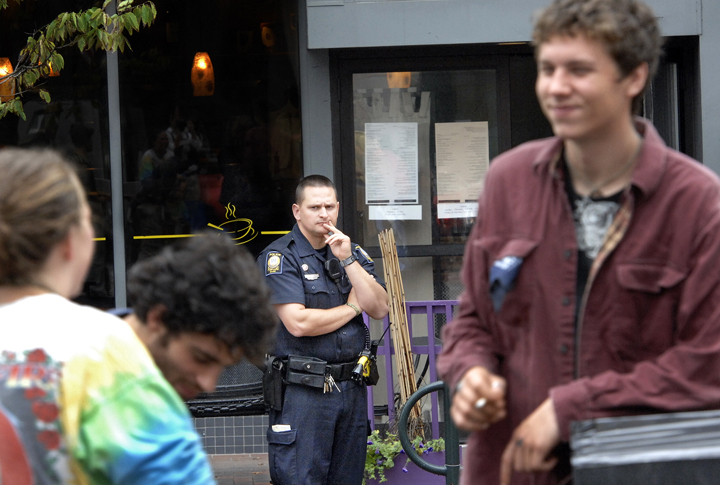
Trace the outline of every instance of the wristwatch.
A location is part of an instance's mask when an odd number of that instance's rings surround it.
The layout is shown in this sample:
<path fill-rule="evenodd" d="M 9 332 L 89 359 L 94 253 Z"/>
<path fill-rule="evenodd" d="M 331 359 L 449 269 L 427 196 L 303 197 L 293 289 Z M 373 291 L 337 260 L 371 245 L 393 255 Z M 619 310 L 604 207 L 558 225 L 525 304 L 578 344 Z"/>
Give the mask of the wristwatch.
<path fill-rule="evenodd" d="M 351 264 L 356 261 L 357 261 L 357 257 L 353 254 L 351 254 L 350 257 L 340 261 L 340 265 L 343 267 L 345 267 Z"/>

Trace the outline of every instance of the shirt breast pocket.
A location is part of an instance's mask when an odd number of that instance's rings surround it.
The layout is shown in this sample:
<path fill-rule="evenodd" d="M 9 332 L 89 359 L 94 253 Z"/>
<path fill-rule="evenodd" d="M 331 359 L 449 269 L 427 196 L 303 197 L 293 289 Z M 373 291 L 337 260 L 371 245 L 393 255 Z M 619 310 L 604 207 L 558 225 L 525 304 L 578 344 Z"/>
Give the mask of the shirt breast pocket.
<path fill-rule="evenodd" d="M 500 324 L 514 326 L 520 326 L 527 323 L 528 310 L 537 287 L 533 283 L 534 279 L 532 254 L 539 243 L 530 239 L 518 238 L 511 239 L 494 237 L 480 238 L 477 243 L 484 252 L 488 267 L 487 282 L 489 295 L 495 313 Z"/>
<path fill-rule="evenodd" d="M 304 287 L 306 303 L 306 308 L 312 308 L 325 309 L 337 306 L 332 304 L 332 297 L 331 292 L 326 281 L 321 278 L 314 280 L 304 280 Z"/>
<path fill-rule="evenodd" d="M 676 329 L 674 324 L 678 310 L 679 292 L 688 273 L 662 264 L 629 262 L 617 264 L 616 274 L 619 292 L 613 303 L 616 315 L 612 325 L 612 329 L 608 329 L 608 345 L 615 348 L 621 359 L 634 361 L 640 358 L 650 358 L 660 354 L 674 343 Z"/>

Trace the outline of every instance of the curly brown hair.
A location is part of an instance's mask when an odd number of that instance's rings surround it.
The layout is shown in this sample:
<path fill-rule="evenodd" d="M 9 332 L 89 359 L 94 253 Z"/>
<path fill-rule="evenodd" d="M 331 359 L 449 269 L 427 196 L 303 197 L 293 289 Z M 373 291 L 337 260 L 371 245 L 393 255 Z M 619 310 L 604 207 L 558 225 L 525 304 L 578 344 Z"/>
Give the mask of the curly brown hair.
<path fill-rule="evenodd" d="M 550 5 L 537 14 L 533 32 L 533 41 L 537 56 L 540 46 L 554 36 L 568 36 L 573 37 L 580 35 L 599 42 L 605 46 L 609 55 L 614 59 L 622 76 L 626 76 L 643 63 L 648 63 L 649 72 L 646 87 L 656 72 L 661 54 L 663 41 L 657 21 L 651 9 L 645 3 L 635 0 L 554 0 Z M 633 103 L 636 112 L 643 95 L 641 92 L 635 99 Z"/>
<path fill-rule="evenodd" d="M 158 254 L 135 264 L 128 273 L 127 291 L 129 304 L 141 322 L 146 322 L 148 312 L 157 305 L 163 305 L 165 310 L 162 316 L 163 323 L 172 336 L 185 332 L 194 332 L 212 335 L 224 343 L 232 350 L 239 349 L 248 360 L 254 363 L 260 363 L 265 353 L 269 352 L 273 344 L 279 320 L 270 301 L 270 290 L 249 252 L 222 233 L 203 231 L 195 237 L 174 244 L 165 248 Z"/>

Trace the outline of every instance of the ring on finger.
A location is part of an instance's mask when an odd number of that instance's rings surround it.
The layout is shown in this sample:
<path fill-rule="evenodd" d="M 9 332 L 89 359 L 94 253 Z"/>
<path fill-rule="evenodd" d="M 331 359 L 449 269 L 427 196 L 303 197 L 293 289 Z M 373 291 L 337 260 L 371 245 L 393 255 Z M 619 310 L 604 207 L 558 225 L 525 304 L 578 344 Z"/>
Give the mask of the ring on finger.
<path fill-rule="evenodd" d="M 478 399 L 475 404 L 475 409 L 479 410 L 483 408 L 484 408 L 487 403 L 487 399 L 483 397 L 483 398 Z"/>

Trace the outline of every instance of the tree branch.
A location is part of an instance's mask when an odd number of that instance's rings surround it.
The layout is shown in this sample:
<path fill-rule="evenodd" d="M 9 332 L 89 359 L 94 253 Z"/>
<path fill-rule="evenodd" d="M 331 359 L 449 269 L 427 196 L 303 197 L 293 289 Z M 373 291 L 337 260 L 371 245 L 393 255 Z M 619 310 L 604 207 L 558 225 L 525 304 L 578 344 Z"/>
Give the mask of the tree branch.
<path fill-rule="evenodd" d="M 12 73 L 0 77 L 0 87 L 5 87 L 5 103 L 0 99 L 0 119 L 11 113 L 15 114 L 25 120 L 22 99 L 23 95 L 37 92 L 48 104 L 51 100 L 50 95 L 46 90 L 37 88 L 38 81 L 54 72 L 60 72 L 64 67 L 64 57 L 57 51 L 71 47 L 77 46 L 81 51 L 99 49 L 112 52 L 118 50 L 124 52 L 125 47 L 131 48 L 127 37 L 142 27 L 149 27 L 155 20 L 157 13 L 154 3 L 149 0 L 135 5 L 135 0 L 118 0 L 116 14 L 108 15 L 105 11 L 112 0 L 104 0 L 102 8 L 95 7 L 75 12 L 62 12 L 52 21 L 30 35 L 25 46 L 20 51 L 17 64 Z M 7 8 L 8 0 L 0 0 L 0 9 Z M 19 4 L 23 0 L 14 0 Z"/>

